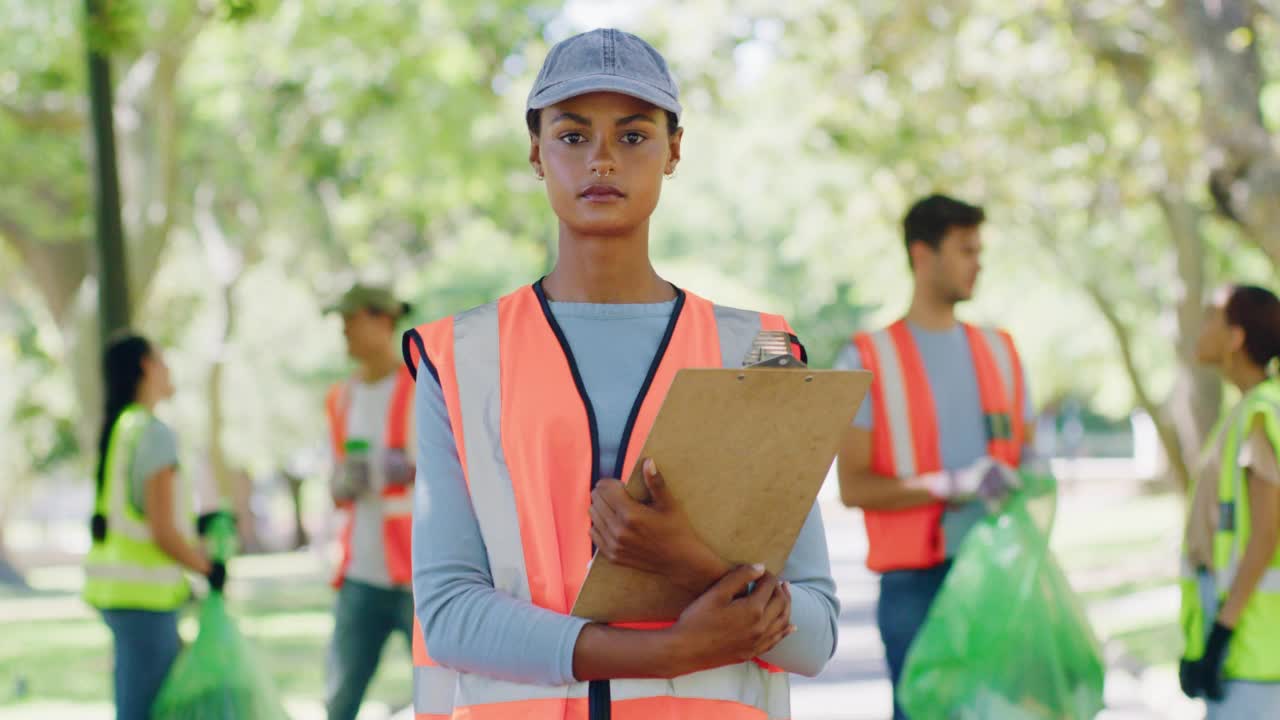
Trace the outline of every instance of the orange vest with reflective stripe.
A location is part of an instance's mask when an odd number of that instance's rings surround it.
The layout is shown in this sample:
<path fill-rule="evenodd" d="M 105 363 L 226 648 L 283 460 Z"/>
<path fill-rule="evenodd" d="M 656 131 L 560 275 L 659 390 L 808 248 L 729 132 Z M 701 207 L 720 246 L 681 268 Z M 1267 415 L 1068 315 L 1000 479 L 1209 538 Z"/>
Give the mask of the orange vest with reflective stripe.
<path fill-rule="evenodd" d="M 555 612 L 568 614 L 585 578 L 592 552 L 589 511 L 591 490 L 599 476 L 599 441 L 593 413 L 570 349 L 538 285 L 523 288 L 496 302 L 410 331 L 405 338 L 406 363 L 415 369 L 421 362 L 439 381 L 497 590 Z M 739 367 L 760 330 L 790 330 L 782 317 L 719 307 L 691 294 L 679 292 L 668 328 L 625 428 L 615 475 L 626 480 L 678 369 L 694 367 Z M 749 661 L 672 680 L 611 680 L 612 719 L 709 718 L 779 720 L 789 716 L 788 675 Z M 521 684 L 459 671 L 453 699 L 453 718 L 475 720 L 510 718 L 549 720 L 588 717 L 588 683 L 551 687 Z"/>
<path fill-rule="evenodd" d="M 411 583 L 411 552 L 412 498 L 411 487 L 389 486 L 382 490 L 383 516 L 383 543 L 388 574 L 393 583 L 400 585 Z M 383 445 L 389 449 L 406 449 L 407 418 L 412 408 L 413 376 L 403 367 L 397 377 L 389 409 Z M 335 461 L 340 464 L 345 456 L 350 387 L 347 381 L 332 386 L 325 400 Z M 351 557 L 351 537 L 354 523 L 349 500 L 337 505 L 348 513 L 339 536 L 343 555 L 333 581 L 335 588 L 342 585 Z"/>
<path fill-rule="evenodd" d="M 873 409 L 871 472 L 886 477 L 913 477 L 943 469 L 933 391 L 907 323 L 903 320 L 874 333 L 860 333 L 853 338 L 864 367 L 876 375 L 870 392 Z M 977 378 L 990 456 L 1017 468 L 1025 435 L 1024 388 L 1018 355 L 1010 336 L 1005 331 L 964 325 Z M 941 522 L 946 504 L 939 502 L 899 511 L 863 511 L 869 542 L 868 567 L 876 572 L 934 567 L 944 561 L 946 545 Z"/>

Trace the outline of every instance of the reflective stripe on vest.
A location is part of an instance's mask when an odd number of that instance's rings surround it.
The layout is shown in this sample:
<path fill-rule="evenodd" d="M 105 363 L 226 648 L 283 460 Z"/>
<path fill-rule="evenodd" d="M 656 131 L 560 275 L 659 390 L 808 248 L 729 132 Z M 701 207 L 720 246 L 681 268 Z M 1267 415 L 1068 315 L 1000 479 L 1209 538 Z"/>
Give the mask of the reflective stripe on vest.
<path fill-rule="evenodd" d="M 382 535 L 388 575 L 392 583 L 402 585 L 411 582 L 412 569 L 411 561 L 412 494 L 406 487 L 390 486 L 382 490 L 381 507 L 383 519 Z M 407 369 L 401 368 L 394 387 L 388 412 L 383 445 L 389 449 L 403 449 L 407 447 L 407 429 L 409 413 L 412 409 L 413 377 Z M 333 385 L 326 397 L 326 408 L 335 462 L 341 463 L 344 457 L 347 437 L 347 420 L 350 398 L 350 381 Z M 340 532 L 341 558 L 332 583 L 336 588 L 342 584 L 351 560 L 351 546 L 354 518 L 348 511 Z M 339 504 L 340 509 L 350 511 L 350 502 Z"/>
<path fill-rule="evenodd" d="M 185 582 L 181 568 L 176 565 L 148 567 L 120 563 L 100 562 L 86 564 L 84 571 L 87 579 L 115 581 L 137 584 L 154 585 L 167 585 Z"/>
<path fill-rule="evenodd" d="M 873 413 L 871 470 L 879 476 L 912 477 L 943 469 L 936 406 L 925 367 L 906 321 L 899 321 L 877 332 L 857 334 L 853 340 L 865 368 L 876 376 L 870 393 Z M 988 444 L 987 454 L 1017 467 L 1026 433 L 1022 410 L 1025 392 L 1018 355 L 1009 335 L 1002 331 L 963 325 L 975 370 Z M 863 511 L 869 540 L 868 567 L 877 572 L 933 567 L 945 559 L 945 540 L 940 522 L 946 506 L 940 502 L 898 511 Z"/>
<path fill-rule="evenodd" d="M 455 671 L 438 665 L 429 657 L 422 628 L 416 615 L 416 603 L 413 624 L 413 635 L 411 643 L 414 669 L 413 682 L 413 691 L 415 720 L 441 720 L 451 717 L 457 676 Z"/>
<path fill-rule="evenodd" d="M 1225 596 L 1234 582 L 1239 569 L 1238 561 L 1222 569 L 1215 570 L 1214 575 L 1215 587 L 1218 591 L 1220 596 Z M 1264 571 L 1257 585 L 1257 591 L 1276 593 L 1280 594 L 1280 567 L 1273 566 Z M 1198 574 L 1187 556 L 1181 557 L 1180 568 L 1180 579 L 1185 580 L 1198 580 Z"/>
<path fill-rule="evenodd" d="M 129 499 L 131 484 L 130 470 L 139 441 L 154 418 L 148 410 L 134 404 L 122 412 L 112 429 L 104 464 L 104 484 L 98 508 L 106 514 L 108 532 L 102 542 L 93 545 L 86 557 L 84 596 L 89 604 L 104 609 L 172 610 L 182 606 L 190 593 L 181 567 L 155 543 L 145 517 Z M 183 477 L 179 474 L 175 479 L 174 513 L 175 526 L 188 542 L 195 542 L 195 517 L 192 494 Z"/>
<path fill-rule="evenodd" d="M 418 328 L 406 342 L 406 361 L 412 368 L 423 362 L 440 381 L 496 590 L 554 611 L 567 614 L 584 578 L 591 555 L 588 511 L 592 486 L 599 473 L 599 445 L 591 412 L 562 335 L 538 289 L 527 287 L 488 305 Z M 789 330 L 781 317 L 717 307 L 697 296 L 681 293 L 664 341 L 647 379 L 648 392 L 636 401 L 624 439 L 625 454 L 614 467 L 621 479 L 629 478 L 662 401 L 678 370 L 687 367 L 738 367 L 760 329 Z M 744 663 L 668 680 L 615 680 L 610 683 L 614 719 L 667 717 L 788 718 L 789 686 L 786 673 L 772 673 L 757 663 Z M 503 681 L 474 674 L 457 673 L 454 718 L 555 718 L 586 716 L 588 683 L 549 687 Z"/>

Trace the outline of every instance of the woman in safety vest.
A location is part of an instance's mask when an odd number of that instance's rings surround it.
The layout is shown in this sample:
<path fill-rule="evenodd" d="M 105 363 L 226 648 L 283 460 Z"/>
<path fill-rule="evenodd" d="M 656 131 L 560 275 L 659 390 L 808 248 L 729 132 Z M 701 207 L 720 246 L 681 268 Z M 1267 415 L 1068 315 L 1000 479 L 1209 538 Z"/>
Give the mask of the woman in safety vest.
<path fill-rule="evenodd" d="M 790 331 L 782 317 L 715 305 L 660 278 L 649 261 L 649 223 L 663 186 L 681 159 L 678 92 L 663 57 L 642 39 L 614 30 L 597 30 L 568 39 L 551 49 L 526 104 L 531 163 L 559 221 L 558 263 L 547 277 L 487 305 L 406 333 L 405 358 L 416 374 L 416 423 L 419 447 L 413 534 L 414 592 L 426 647 L 415 655 L 416 717 L 555 719 L 789 718 L 788 672 L 817 675 L 835 650 L 837 608 L 820 514 L 814 506 L 780 578 L 753 566 L 731 567 L 700 541 L 652 462 L 637 456 L 675 372 L 684 367 L 739 367 L 760 330 Z M 698 598 L 674 621 L 638 628 L 592 623 L 569 615 L 595 547 L 616 563 L 667 576 Z M 633 502 L 620 483 L 640 463 L 653 503 Z"/>
<path fill-rule="evenodd" d="M 1187 696 L 1206 698 L 1210 720 L 1280 717 L 1280 437 L 1280 381 L 1273 372 L 1280 353 L 1280 299 L 1264 288 L 1240 285 L 1222 291 L 1210 306 L 1198 346 L 1199 360 L 1215 369 L 1242 393 L 1242 398 L 1221 422 L 1208 451 L 1209 463 L 1194 492 L 1185 543 L 1182 622 L 1187 651 L 1180 667 L 1180 681 Z"/>
<path fill-rule="evenodd" d="M 152 413 L 156 405 L 174 394 L 169 371 L 159 350 L 142 337 L 127 334 L 110 342 L 104 356 L 105 413 L 100 439 L 95 508 L 92 524 L 93 544 L 86 559 L 85 600 L 100 610 L 114 638 L 114 690 L 118 720 L 144 720 L 180 648 L 177 611 L 190 595 L 183 569 L 206 575 L 212 588 L 222 589 L 226 568 L 219 562 L 211 562 L 197 546 L 193 495 L 177 471 L 178 455 L 174 433 Z"/>

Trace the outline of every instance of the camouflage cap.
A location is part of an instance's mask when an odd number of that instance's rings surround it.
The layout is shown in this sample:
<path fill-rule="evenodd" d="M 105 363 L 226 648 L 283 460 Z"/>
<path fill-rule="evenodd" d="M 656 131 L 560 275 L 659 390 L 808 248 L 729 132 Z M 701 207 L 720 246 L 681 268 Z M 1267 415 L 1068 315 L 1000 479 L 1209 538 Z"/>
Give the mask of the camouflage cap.
<path fill-rule="evenodd" d="M 326 313 L 348 314 L 361 310 L 368 310 L 392 316 L 398 319 L 410 313 L 412 305 L 398 299 L 388 287 L 362 284 L 358 283 L 352 287 L 335 303 L 325 308 Z"/>

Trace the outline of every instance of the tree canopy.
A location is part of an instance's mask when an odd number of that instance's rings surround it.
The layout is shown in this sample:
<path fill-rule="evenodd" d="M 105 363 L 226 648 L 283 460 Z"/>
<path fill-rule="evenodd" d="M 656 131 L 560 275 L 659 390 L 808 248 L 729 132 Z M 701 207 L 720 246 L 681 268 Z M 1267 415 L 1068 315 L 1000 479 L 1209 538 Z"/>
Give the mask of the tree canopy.
<path fill-rule="evenodd" d="M 540 276 L 554 261 L 555 221 L 528 166 L 523 98 L 550 44 L 597 23 L 616 23 L 653 41 L 670 59 L 686 105 L 684 161 L 665 189 L 653 230 L 655 263 L 673 281 L 723 302 L 788 314 L 818 364 L 829 363 L 853 331 L 903 312 L 911 285 L 898 223 L 913 197 L 938 189 L 987 206 L 989 217 L 984 279 L 967 317 L 1008 325 L 1020 342 L 1039 402 L 1075 393 L 1112 415 L 1142 406 L 1156 418 L 1179 475 L 1220 405 L 1217 383 L 1194 370 L 1191 351 L 1206 293 L 1229 277 L 1272 283 L 1280 256 L 1280 153 L 1280 6 L 1264 1 L 1037 2 L 881 0 L 854 3 L 703 0 L 627 3 L 274 0 L 179 3 L 115 0 L 108 22 L 86 34 L 78 4 L 0 0 L 0 220 L 0 374 L 0 416 L 13 432 L 0 433 L 0 502 L 47 472 L 84 473 L 96 411 L 91 179 L 83 60 L 86 38 L 109 49 L 116 74 L 116 120 L 136 326 L 170 348 L 181 391 L 173 410 L 188 454 L 225 484 L 234 469 L 265 473 L 322 438 L 321 393 L 345 368 L 338 328 L 319 309 L 355 278 L 390 281 L 418 305 L 418 321 L 463 309 Z"/>

